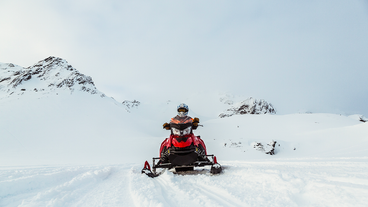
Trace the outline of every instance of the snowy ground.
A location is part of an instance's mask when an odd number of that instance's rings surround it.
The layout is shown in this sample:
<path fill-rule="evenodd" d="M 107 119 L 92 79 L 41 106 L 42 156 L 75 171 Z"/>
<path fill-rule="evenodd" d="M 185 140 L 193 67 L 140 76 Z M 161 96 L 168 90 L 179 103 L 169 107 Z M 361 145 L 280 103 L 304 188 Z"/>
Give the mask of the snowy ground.
<path fill-rule="evenodd" d="M 197 169 L 189 175 L 176 174 L 168 170 L 159 177 L 153 179 L 141 174 L 144 161 L 158 156 L 159 145 L 164 138 L 168 136 L 168 132 L 162 129 L 162 124 L 174 116 L 177 102 L 153 103 L 143 102 L 138 109 L 133 109 L 129 112 L 114 100 L 88 94 L 64 94 L 60 90 L 58 93 L 39 96 L 27 95 L 0 99 L 0 131 L 0 206 L 148 206 L 356 206 L 368 206 L 368 157 L 366 153 L 368 149 L 368 123 L 361 122 L 354 116 L 346 116 L 338 114 L 305 114 L 236 116 L 222 119 L 215 116 L 222 110 L 215 108 L 211 111 L 204 106 L 209 104 L 196 104 L 199 98 L 186 100 L 192 108 L 190 116 L 199 116 L 204 127 L 199 128 L 195 133 L 203 138 L 207 146 L 209 154 L 215 154 L 224 168 L 223 174 L 213 176 L 209 174 L 209 168 Z M 260 142 L 265 145 L 272 140 L 277 141 L 276 155 L 270 156 L 253 148 L 253 142 Z"/>
<path fill-rule="evenodd" d="M 153 179 L 139 173 L 141 165 L 130 164 L 103 166 L 70 166 L 58 167 L 42 166 L 26 168 L 1 168 L 0 175 L 0 206 L 206 206 L 210 207 L 219 206 L 365 206 L 368 202 L 368 159 L 332 159 L 302 160 L 291 159 L 283 160 L 224 162 L 224 174 L 212 176 L 205 170 L 193 175 L 178 175 L 168 171 L 159 177 Z"/>

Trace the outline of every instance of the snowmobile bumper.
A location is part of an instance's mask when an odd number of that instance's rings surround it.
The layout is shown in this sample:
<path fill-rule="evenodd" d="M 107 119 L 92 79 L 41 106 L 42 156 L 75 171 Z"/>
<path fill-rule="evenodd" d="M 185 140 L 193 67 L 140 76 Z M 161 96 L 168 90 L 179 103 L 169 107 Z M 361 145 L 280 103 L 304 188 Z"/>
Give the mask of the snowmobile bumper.
<path fill-rule="evenodd" d="M 216 163 L 207 159 L 203 161 L 183 162 L 185 163 L 180 164 L 174 163 L 176 162 L 166 163 L 162 163 L 160 162 L 160 158 L 153 158 L 153 165 L 152 167 L 155 172 L 156 167 L 157 168 L 166 168 L 171 169 L 169 168 L 184 167 L 202 167 L 210 165 L 212 166 L 212 165 L 216 164 Z M 206 155 L 207 158 L 210 157 L 214 160 L 216 159 L 214 155 Z M 156 165 L 156 161 L 158 161 L 157 163 Z M 193 153 L 195 154 L 197 153 Z M 196 156 L 198 155 L 194 155 Z M 179 159 L 178 157 L 177 159 Z M 179 161 L 181 161 L 180 159 Z"/>
<path fill-rule="evenodd" d="M 169 154 L 168 158 L 170 161 L 172 166 L 190 165 L 193 163 L 198 159 L 198 155 L 196 152 L 192 151 L 173 151 Z"/>

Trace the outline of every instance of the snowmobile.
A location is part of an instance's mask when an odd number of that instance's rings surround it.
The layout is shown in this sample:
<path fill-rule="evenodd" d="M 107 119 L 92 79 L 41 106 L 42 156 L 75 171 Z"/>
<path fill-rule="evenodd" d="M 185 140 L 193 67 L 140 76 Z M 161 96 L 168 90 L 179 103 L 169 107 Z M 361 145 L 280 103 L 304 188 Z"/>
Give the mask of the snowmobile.
<path fill-rule="evenodd" d="M 156 173 L 157 168 L 171 169 L 175 169 L 175 172 L 188 171 L 194 170 L 194 167 L 198 167 L 211 166 L 210 174 L 217 174 L 221 173 L 222 169 L 221 165 L 217 161 L 216 156 L 212 155 L 207 155 L 207 150 L 204 141 L 200 137 L 193 134 L 193 129 L 197 129 L 193 126 L 193 122 L 187 123 L 171 123 L 166 128 L 164 124 L 164 126 L 167 130 L 171 130 L 171 135 L 162 142 L 160 148 L 160 157 L 154 157 L 153 160 L 152 170 L 147 160 L 141 173 L 144 173 L 150 177 L 158 177 L 161 173 Z"/>

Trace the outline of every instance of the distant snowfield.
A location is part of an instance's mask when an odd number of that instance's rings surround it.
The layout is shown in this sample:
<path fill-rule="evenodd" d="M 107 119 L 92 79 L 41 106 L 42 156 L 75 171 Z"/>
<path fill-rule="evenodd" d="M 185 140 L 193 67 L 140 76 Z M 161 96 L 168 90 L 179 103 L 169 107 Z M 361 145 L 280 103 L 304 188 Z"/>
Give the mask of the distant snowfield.
<path fill-rule="evenodd" d="M 218 114 L 227 106 L 222 103 L 213 103 L 213 112 L 205 107 L 212 105 L 198 98 L 185 100 L 191 108 L 190 115 L 200 117 L 202 126 L 195 133 L 205 141 L 209 154 L 215 154 L 225 170 L 221 175 L 211 176 L 207 167 L 203 170 L 199 168 L 195 172 L 185 176 L 168 171 L 154 179 L 148 177 L 140 173 L 145 160 L 151 161 L 152 157 L 157 157 L 160 144 L 169 133 L 162 129 L 162 124 L 175 115 L 176 106 L 179 102 L 173 100 L 161 103 L 152 103 L 144 102 L 136 109 L 131 109 L 129 113 L 124 106 L 111 98 L 79 92 L 71 94 L 66 89 L 44 94 L 32 92 L 0 99 L 0 206 L 212 206 L 368 206 L 368 182 L 368 123 L 359 122 L 356 117 L 331 114 L 248 115 L 218 118 Z M 272 140 L 276 141 L 276 154 L 272 156 L 254 149 L 252 143 L 259 142 L 265 146 Z M 205 112 L 201 116 L 201 108 Z"/>

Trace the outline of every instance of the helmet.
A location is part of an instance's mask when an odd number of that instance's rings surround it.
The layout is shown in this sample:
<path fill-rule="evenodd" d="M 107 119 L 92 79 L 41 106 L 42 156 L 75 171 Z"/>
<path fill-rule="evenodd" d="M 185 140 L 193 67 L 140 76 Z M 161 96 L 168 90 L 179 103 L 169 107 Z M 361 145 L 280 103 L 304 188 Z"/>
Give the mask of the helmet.
<path fill-rule="evenodd" d="M 177 107 L 178 114 L 180 117 L 184 117 L 187 116 L 189 109 L 189 108 L 186 104 L 182 103 Z"/>

